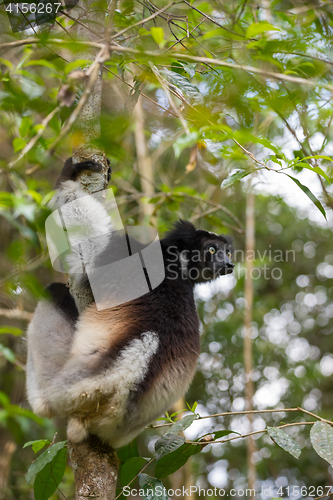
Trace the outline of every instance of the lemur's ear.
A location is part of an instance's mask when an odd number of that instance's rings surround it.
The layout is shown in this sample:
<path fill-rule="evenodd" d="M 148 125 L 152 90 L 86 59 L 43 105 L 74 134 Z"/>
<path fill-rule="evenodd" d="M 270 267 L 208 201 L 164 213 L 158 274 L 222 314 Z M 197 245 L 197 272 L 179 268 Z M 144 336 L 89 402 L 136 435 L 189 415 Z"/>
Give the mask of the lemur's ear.
<path fill-rule="evenodd" d="M 197 233 L 196 235 L 196 230 L 194 226 L 191 222 L 181 219 L 173 224 L 171 229 L 167 233 L 164 239 L 167 245 L 177 245 L 180 249 L 184 248 L 189 245 L 193 245 L 196 239 Z"/>

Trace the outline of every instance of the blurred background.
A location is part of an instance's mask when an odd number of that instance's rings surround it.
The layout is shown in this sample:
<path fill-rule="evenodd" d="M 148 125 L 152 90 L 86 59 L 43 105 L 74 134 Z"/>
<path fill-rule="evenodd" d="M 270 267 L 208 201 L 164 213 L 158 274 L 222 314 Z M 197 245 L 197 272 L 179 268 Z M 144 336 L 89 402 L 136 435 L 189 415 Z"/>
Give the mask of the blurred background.
<path fill-rule="evenodd" d="M 136 49 L 138 54 L 114 51 L 104 66 L 100 138 L 94 140 L 110 160 L 113 172 L 111 183 L 125 225 L 147 224 L 157 227 L 160 237 L 177 218 L 189 219 L 198 227 L 232 236 L 235 250 L 235 274 L 195 288 L 201 323 L 202 348 L 196 376 L 184 401 L 179 402 L 178 411 L 197 402 L 197 412 L 202 416 L 253 409 L 258 410 L 280 408 L 281 412 L 254 414 L 250 421 L 246 415 L 220 416 L 197 421 L 184 433 L 190 441 L 211 430 L 231 429 L 242 434 L 285 423 L 313 421 L 303 414 L 283 412 L 284 408 L 300 407 L 330 420 L 332 412 L 333 248 L 332 133 L 332 31 L 333 9 L 332 1 L 211 1 L 179 2 L 161 14 L 114 39 L 123 47 Z M 57 94 L 70 72 L 82 66 L 84 57 L 76 43 L 79 6 L 52 22 L 13 34 L 3 5 L 0 11 L 0 251 L 0 499 L 30 499 L 34 496 L 24 477 L 35 455 L 30 447 L 23 449 L 24 442 L 39 439 L 66 439 L 64 422 L 37 418 L 30 412 L 25 396 L 25 330 L 45 286 L 54 281 L 66 282 L 67 277 L 53 270 L 48 259 L 44 223 L 50 212 L 47 206 L 63 163 L 82 138 L 82 131 L 78 125 L 53 148 L 64 122 L 71 115 L 83 91 L 80 85 L 72 89 L 75 100 L 69 107 L 57 102 Z M 309 436 L 310 425 L 286 429 L 303 450 L 298 460 L 275 445 L 267 434 L 255 434 L 251 442 L 241 438 L 224 444 L 210 444 L 173 475 L 162 481 L 169 489 L 187 485 L 224 488 L 226 493 L 255 484 L 260 499 L 282 495 L 289 498 L 305 497 L 321 495 L 319 488 L 332 485 L 333 468 L 312 449 Z M 114 35 L 167 5 L 161 1 L 119 0 L 114 19 Z M 141 456 L 154 456 L 154 444 L 162 432 L 149 428 L 137 438 Z M 51 499 L 73 498 L 73 476 L 69 465 L 59 489 Z M 37 39 L 38 43 L 13 47 L 8 43 L 29 38 Z M 100 33 L 98 23 L 90 22 L 89 29 Z M 63 41 L 56 46 L 47 42 L 53 37 Z M 260 493 L 262 487 L 269 490 L 269 496 Z M 203 56 L 212 62 L 194 60 Z"/>

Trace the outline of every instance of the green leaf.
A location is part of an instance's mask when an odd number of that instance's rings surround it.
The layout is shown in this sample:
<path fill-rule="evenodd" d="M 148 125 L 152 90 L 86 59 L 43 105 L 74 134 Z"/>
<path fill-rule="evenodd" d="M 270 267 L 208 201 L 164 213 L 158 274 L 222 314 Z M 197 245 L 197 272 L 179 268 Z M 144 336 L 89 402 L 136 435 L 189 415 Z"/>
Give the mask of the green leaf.
<path fill-rule="evenodd" d="M 150 31 L 152 36 L 154 40 L 158 45 L 162 44 L 162 43 L 164 39 L 164 31 L 162 27 L 152 27 Z"/>
<path fill-rule="evenodd" d="M 223 180 L 222 185 L 221 183 L 221 188 L 225 188 L 229 187 L 237 181 L 241 180 L 243 178 L 251 173 L 251 171 L 249 170 L 240 170 Z"/>
<path fill-rule="evenodd" d="M 220 431 L 212 432 L 213 436 L 214 434 L 214 439 L 216 440 L 220 438 L 230 434 L 233 433 L 241 435 L 239 433 L 231 430 L 222 430 Z"/>
<path fill-rule="evenodd" d="M 220 431 L 213 431 L 206 433 L 198 438 L 196 441 L 200 442 L 205 436 L 214 435 L 214 440 L 216 440 L 227 435 L 234 433 L 240 435 L 238 432 L 230 430 L 222 430 Z M 209 442 L 206 443 L 209 444 Z"/>
<path fill-rule="evenodd" d="M 16 357 L 14 353 L 10 348 L 6 347 L 2 344 L 0 344 L 0 354 L 8 361 L 12 363 L 15 363 L 16 359 Z"/>
<path fill-rule="evenodd" d="M 157 461 L 155 469 L 155 473 L 157 477 L 162 478 L 167 476 L 173 473 L 185 464 L 189 458 L 191 456 L 200 452 L 203 447 L 193 444 L 185 443 L 174 451 L 164 456 Z"/>
<path fill-rule="evenodd" d="M 188 63 L 182 62 L 179 64 L 181 64 L 188 75 L 192 78 L 195 76 L 197 63 Z"/>
<path fill-rule="evenodd" d="M 329 424 L 324 422 L 318 421 L 312 427 L 310 433 L 310 437 L 312 445 L 314 449 L 319 456 L 325 460 L 333 467 L 333 428 Z"/>
<path fill-rule="evenodd" d="M 165 75 L 165 77 L 183 93 L 190 98 L 200 103 L 203 101 L 203 97 L 198 88 L 194 84 L 190 82 L 188 78 L 173 71 L 166 69 L 160 71 L 161 74 Z"/>
<path fill-rule="evenodd" d="M 10 334 L 16 336 L 21 336 L 23 333 L 24 332 L 20 329 L 15 327 L 10 326 L 0 327 L 0 334 Z"/>
<path fill-rule="evenodd" d="M 51 497 L 58 487 L 64 475 L 65 470 L 66 466 L 67 454 L 67 448 L 61 448 L 54 457 L 51 462 L 47 463 L 45 466 L 36 476 L 34 484 L 34 490 L 35 500 L 47 500 Z"/>
<path fill-rule="evenodd" d="M 0 194 L 0 208 L 5 208 L 12 207 L 14 203 L 14 196 L 12 193 L 2 192 Z"/>
<path fill-rule="evenodd" d="M 0 391 L 0 404 L 5 408 L 10 405 L 10 399 L 7 394 L 2 391 Z"/>
<path fill-rule="evenodd" d="M 156 459 L 157 461 L 166 455 L 169 454 L 178 448 L 182 446 L 185 442 L 185 438 L 169 433 L 167 433 L 155 443 Z"/>
<path fill-rule="evenodd" d="M 299 168 L 299 167 L 307 169 L 316 173 L 321 176 L 325 178 L 326 181 L 330 184 L 331 184 L 331 181 L 325 172 L 319 167 L 313 167 L 307 163 L 303 162 L 299 162 L 299 163 L 292 164 L 291 167 L 295 167 Z"/>
<path fill-rule="evenodd" d="M 40 455 L 38 457 L 31 465 L 28 470 L 28 472 L 26 476 L 26 480 L 29 485 L 36 475 L 44 468 L 46 464 L 50 463 L 57 454 L 59 450 L 63 449 L 67 445 L 67 441 L 63 441 L 55 444 L 51 446 L 45 451 Z"/>
<path fill-rule="evenodd" d="M 331 162 L 333 162 L 333 159 L 331 157 L 323 155 L 311 155 L 313 156 L 309 156 L 302 158 L 303 160 L 308 159 L 323 159 L 327 160 Z"/>
<path fill-rule="evenodd" d="M 81 69 L 86 67 L 90 65 L 91 63 L 91 61 L 86 59 L 78 59 L 74 61 L 65 65 L 64 74 L 67 75 L 73 71 L 77 69 Z"/>
<path fill-rule="evenodd" d="M 38 440 L 26 442 L 23 447 L 24 448 L 29 447 L 27 446 L 32 446 L 33 451 L 36 453 L 42 449 L 45 445 L 50 444 L 50 441 L 49 441 L 45 439 L 41 440 Z"/>
<path fill-rule="evenodd" d="M 47 67 L 53 70 L 58 71 L 55 65 L 48 61 L 44 59 L 40 59 L 36 60 L 31 60 L 23 64 L 23 67 L 30 66 L 42 66 Z"/>
<path fill-rule="evenodd" d="M 220 183 L 220 179 L 219 179 L 213 174 L 208 170 L 204 168 L 200 168 L 200 172 L 203 178 L 210 184 L 215 185 L 219 185 Z"/>
<path fill-rule="evenodd" d="M 133 457 L 128 460 L 121 466 L 120 475 L 120 480 L 122 485 L 124 486 L 130 483 L 130 482 L 141 470 L 146 464 L 150 460 L 142 457 Z"/>
<path fill-rule="evenodd" d="M 25 147 L 26 143 L 26 141 L 24 139 L 17 137 L 13 139 L 13 144 L 14 152 L 17 152 L 21 150 Z"/>
<path fill-rule="evenodd" d="M 263 33 L 267 31 L 280 31 L 280 29 L 267 22 L 262 22 L 260 23 L 254 23 L 249 26 L 246 31 L 246 36 L 247 38 L 251 38 L 259 34 Z"/>
<path fill-rule="evenodd" d="M 326 214 L 324 209 L 320 202 L 308 188 L 302 184 L 301 183 L 299 180 L 293 177 L 288 174 L 284 174 L 286 175 L 294 181 L 300 188 L 311 200 L 320 211 L 326 219 Z"/>
<path fill-rule="evenodd" d="M 124 462 L 133 457 L 139 457 L 138 447 L 136 439 L 132 441 L 132 442 L 125 446 L 120 448 L 117 453 L 118 459 L 122 462 Z"/>
<path fill-rule="evenodd" d="M 28 418 L 35 421 L 36 422 L 40 425 L 44 424 L 43 423 L 43 419 L 34 414 L 32 411 L 22 407 L 18 405 L 10 405 L 6 407 L 7 411 L 10 415 L 15 417 L 16 416 Z"/>
<path fill-rule="evenodd" d="M 267 427 L 268 434 L 275 443 L 284 450 L 289 453 L 293 456 L 298 459 L 301 453 L 301 449 L 299 445 L 288 435 L 280 429 L 272 427 Z"/>
<path fill-rule="evenodd" d="M 176 434 L 188 428 L 193 422 L 196 419 L 196 415 L 187 415 L 173 424 L 170 429 L 168 433 Z"/>
<path fill-rule="evenodd" d="M 19 132 L 21 137 L 25 137 L 28 133 L 32 125 L 32 121 L 30 117 L 31 116 L 26 116 L 22 118 L 21 124 L 19 128 Z"/>
<path fill-rule="evenodd" d="M 173 144 L 173 148 L 175 153 L 175 158 L 179 158 L 183 150 L 187 148 L 192 147 L 196 144 L 199 138 L 199 134 L 196 132 L 192 132 L 188 135 L 182 136 L 177 139 Z M 168 186 L 168 191 L 170 191 L 170 189 Z"/>
<path fill-rule="evenodd" d="M 146 474 L 139 474 L 139 483 L 140 487 L 143 491 L 142 496 L 143 500 L 169 500 L 166 491 L 162 482 L 157 479 L 150 476 Z"/>

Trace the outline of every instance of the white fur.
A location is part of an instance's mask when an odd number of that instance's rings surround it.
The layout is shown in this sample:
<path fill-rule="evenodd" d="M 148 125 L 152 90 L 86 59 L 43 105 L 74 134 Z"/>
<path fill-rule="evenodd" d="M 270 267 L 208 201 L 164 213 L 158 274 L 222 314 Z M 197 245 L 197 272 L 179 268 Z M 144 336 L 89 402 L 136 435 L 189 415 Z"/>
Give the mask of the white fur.
<path fill-rule="evenodd" d="M 27 394 L 29 402 L 33 410 L 37 415 L 42 417 L 49 416 L 53 412 L 49 401 L 50 391 L 50 387 L 62 367 L 69 357 L 73 334 L 73 329 L 69 324 L 67 318 L 62 314 L 50 303 L 46 301 L 41 301 L 38 305 L 27 332 L 28 353 L 27 366 Z"/>
<path fill-rule="evenodd" d="M 112 232 L 112 224 L 111 219 L 102 203 L 81 188 L 79 183 L 74 181 L 66 181 L 61 184 L 61 189 L 58 190 L 51 203 L 51 207 L 58 208 L 64 220 L 67 229 L 71 247 L 71 253 L 66 259 L 69 266 L 69 270 L 71 274 L 78 274 L 93 268 L 96 262 L 98 255 L 103 252 L 109 243 Z"/>
<path fill-rule="evenodd" d="M 147 332 L 141 335 L 141 339 L 134 340 L 127 348 L 123 350 L 111 369 L 103 375 L 98 376 L 93 380 L 89 380 L 85 385 L 77 384 L 74 390 L 69 391 L 73 397 L 77 390 L 81 391 L 85 389 L 88 398 L 97 399 L 97 392 L 101 391 L 103 395 L 108 394 L 110 395 L 108 406 L 99 414 L 85 420 L 81 419 L 76 419 L 67 430 L 69 439 L 81 441 L 81 436 L 84 432 L 84 427 L 87 432 L 97 435 L 101 439 L 108 442 L 112 447 L 117 448 L 131 441 L 138 433 L 137 429 L 138 422 L 135 422 L 135 431 L 132 426 L 127 420 L 127 416 L 129 393 L 135 389 L 136 384 L 142 381 L 148 369 L 150 360 L 157 350 L 158 346 L 158 336 L 152 332 Z"/>
<path fill-rule="evenodd" d="M 131 406 L 130 398 L 135 392 L 137 385 L 142 382 L 149 369 L 149 365 L 159 346 L 159 336 L 151 331 L 142 333 L 141 337 L 134 340 L 122 350 L 116 359 L 103 369 L 98 370 L 98 362 L 110 339 L 105 328 L 93 329 L 83 315 L 78 322 L 76 331 L 69 326 L 67 318 L 49 302 L 42 301 L 38 306 L 28 330 L 27 388 L 29 401 L 35 413 L 41 417 L 56 415 L 68 418 L 68 438 L 75 442 L 79 442 L 85 439 L 89 433 L 94 434 L 115 448 L 125 445 L 173 404 L 179 397 L 185 393 L 194 375 L 196 362 L 186 365 L 180 360 L 168 366 L 165 372 L 153 382 L 151 389 L 137 402 Z M 99 410 L 101 404 L 104 409 Z"/>
<path fill-rule="evenodd" d="M 107 370 L 88 378 L 84 375 L 80 377 L 80 368 L 84 367 L 84 362 L 87 363 L 87 357 L 88 353 L 82 351 L 71 357 L 62 370 L 56 382 L 53 387 L 52 400 L 58 412 L 64 416 L 71 414 L 80 403 L 80 399 L 82 394 L 87 398 L 96 402 L 100 394 L 106 395 L 110 395 L 110 401 L 113 407 L 117 409 L 117 414 L 119 415 L 124 413 L 129 391 L 133 389 L 137 383 L 141 382 L 146 374 L 151 357 L 156 353 L 158 346 L 158 337 L 156 333 L 150 332 L 146 332 L 142 334 L 140 339 L 136 339 L 131 342 L 129 346 L 122 350 L 120 354 Z M 96 353 L 98 357 L 101 353 Z M 92 359 L 95 354 L 91 354 Z"/>
<path fill-rule="evenodd" d="M 83 441 L 91 432 L 117 449 L 128 443 L 146 426 L 168 409 L 188 388 L 195 370 L 195 360 L 190 366 L 174 361 L 137 403 L 130 405 L 138 384 L 143 381 L 148 371 L 150 363 L 159 346 L 159 338 L 156 332 L 149 331 L 143 333 L 120 352 L 114 361 L 110 360 L 108 365 L 99 367 L 99 362 L 112 341 L 107 323 L 94 324 L 82 313 L 75 327 L 70 325 L 66 316 L 50 302 L 40 301 L 27 332 L 28 342 L 27 383 L 28 399 L 35 413 L 42 417 L 54 414 L 68 418 L 68 438 L 76 442 Z M 63 215 L 72 244 L 72 254 L 67 258 L 72 272 L 82 273 L 81 256 L 88 271 L 93 266 L 99 253 L 103 251 L 109 242 L 112 231 L 111 220 L 103 205 L 83 190 L 78 182 L 65 181 L 52 201 L 53 208 L 58 208 Z M 182 271 L 187 274 L 187 259 L 180 256 Z M 74 234 L 77 227 L 81 230 Z"/>

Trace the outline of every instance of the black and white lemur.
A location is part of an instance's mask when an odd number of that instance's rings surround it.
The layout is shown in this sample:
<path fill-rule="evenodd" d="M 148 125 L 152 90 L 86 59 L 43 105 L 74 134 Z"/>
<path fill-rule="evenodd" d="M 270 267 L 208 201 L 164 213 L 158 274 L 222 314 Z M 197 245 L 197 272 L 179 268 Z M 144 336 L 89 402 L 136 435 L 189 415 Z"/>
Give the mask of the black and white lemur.
<path fill-rule="evenodd" d="M 165 270 L 165 278 L 160 285 L 145 295 L 119 306 L 99 311 L 93 302 L 80 315 L 66 284 L 55 283 L 48 287 L 49 297 L 39 302 L 28 330 L 27 393 L 33 411 L 40 417 L 62 416 L 68 419 L 68 438 L 79 443 L 92 433 L 116 449 L 127 444 L 147 426 L 171 407 L 174 402 L 186 392 L 193 378 L 199 353 L 199 322 L 193 292 L 195 283 L 208 282 L 221 275 L 232 273 L 234 265 L 231 260 L 231 244 L 228 238 L 203 230 L 196 230 L 190 222 L 180 220 L 161 241 Z M 52 207 L 57 208 L 68 202 L 82 198 L 82 209 L 71 214 L 75 223 L 79 224 L 83 215 L 92 237 L 103 232 L 104 236 L 98 244 L 87 249 L 92 263 L 97 260 L 100 253 L 112 247 L 112 223 L 102 203 L 88 196 L 75 179 L 82 169 L 100 170 L 102 166 L 94 162 L 84 162 L 74 165 L 67 161 L 57 184 L 58 188 Z M 89 286 L 87 280 L 82 277 L 82 286 Z"/>

